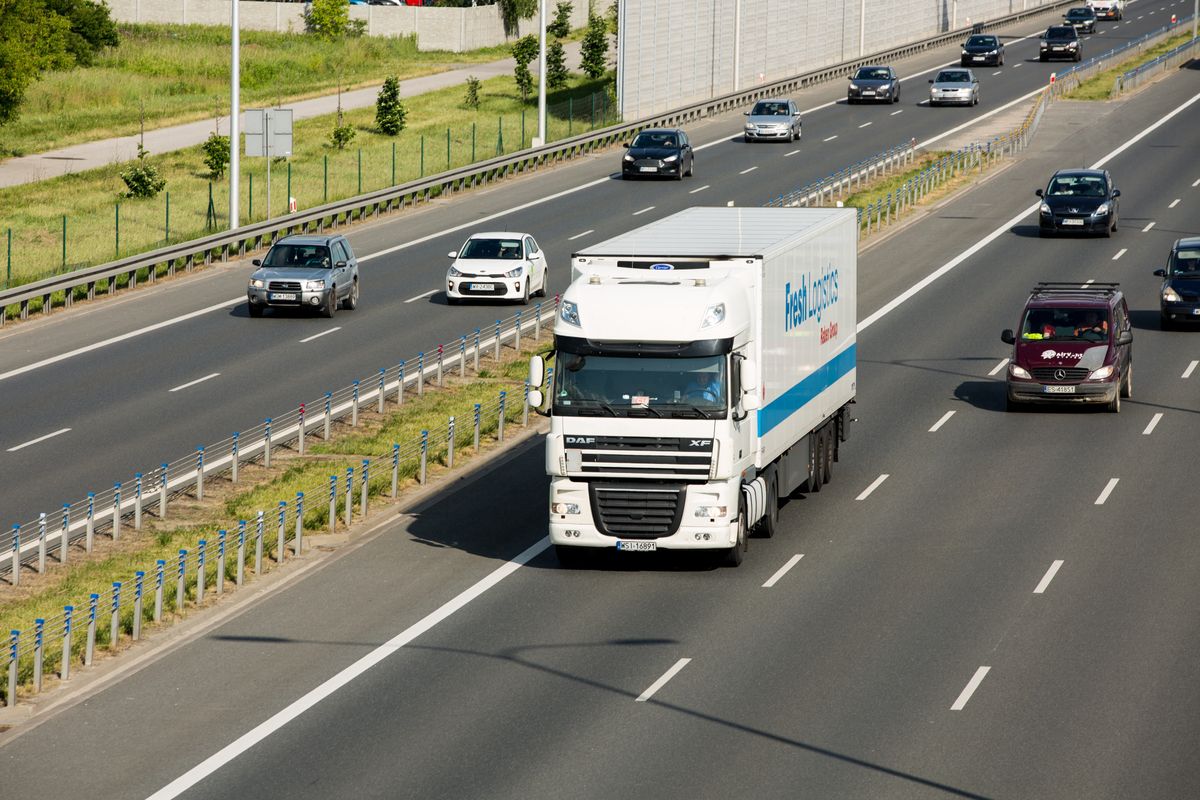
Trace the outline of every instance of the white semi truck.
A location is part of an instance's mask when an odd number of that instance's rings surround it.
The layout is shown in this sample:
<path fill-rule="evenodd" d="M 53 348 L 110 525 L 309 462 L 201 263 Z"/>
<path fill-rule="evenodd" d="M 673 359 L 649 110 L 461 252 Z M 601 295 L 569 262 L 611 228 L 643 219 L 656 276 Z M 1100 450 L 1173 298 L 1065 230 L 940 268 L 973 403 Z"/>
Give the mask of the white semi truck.
<path fill-rule="evenodd" d="M 741 564 L 751 530 L 769 538 L 776 530 L 779 500 L 804 486 L 813 493 L 829 480 L 856 393 L 856 218 L 853 209 L 695 207 L 577 252 L 572 257 L 572 282 L 563 296 L 554 329 L 555 352 L 546 393 L 531 391 L 531 403 L 548 406 L 552 426 L 546 442 L 546 465 L 549 476 L 549 534 L 561 562 L 571 564 L 595 547 L 627 551 L 721 549 L 730 565 Z M 531 362 L 531 387 L 546 384 L 547 365 L 537 356 Z"/>

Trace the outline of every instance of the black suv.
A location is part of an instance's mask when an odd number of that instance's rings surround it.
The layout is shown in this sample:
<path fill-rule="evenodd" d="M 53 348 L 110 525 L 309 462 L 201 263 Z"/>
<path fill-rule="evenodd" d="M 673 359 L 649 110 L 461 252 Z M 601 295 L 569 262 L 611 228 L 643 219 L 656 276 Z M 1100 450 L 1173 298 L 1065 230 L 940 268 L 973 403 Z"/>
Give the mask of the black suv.
<path fill-rule="evenodd" d="M 1166 268 L 1156 270 L 1154 274 L 1163 278 L 1160 294 L 1162 329 L 1167 330 L 1179 322 L 1200 322 L 1200 236 L 1178 239 L 1172 248 Z"/>
<path fill-rule="evenodd" d="M 1069 59 L 1077 62 L 1082 60 L 1082 46 L 1075 28 L 1071 25 L 1050 26 L 1040 40 L 1039 61 L 1045 62 L 1051 59 Z"/>

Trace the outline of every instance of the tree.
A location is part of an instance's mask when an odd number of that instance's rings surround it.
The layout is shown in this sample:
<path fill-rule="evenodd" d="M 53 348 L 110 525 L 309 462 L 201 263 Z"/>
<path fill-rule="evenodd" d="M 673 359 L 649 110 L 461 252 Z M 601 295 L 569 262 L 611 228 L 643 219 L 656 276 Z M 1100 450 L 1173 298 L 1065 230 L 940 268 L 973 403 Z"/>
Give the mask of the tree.
<path fill-rule="evenodd" d="M 466 80 L 466 92 L 464 100 L 465 107 L 476 110 L 480 107 L 481 101 L 480 95 L 481 81 L 474 76 L 468 76 Z"/>
<path fill-rule="evenodd" d="M 231 151 L 230 138 L 214 132 L 202 145 L 203 159 L 210 172 L 210 177 L 214 180 L 220 180 L 223 176 L 230 161 Z"/>
<path fill-rule="evenodd" d="M 538 54 L 539 50 L 538 36 L 531 34 L 517 40 L 511 47 L 511 53 L 516 63 L 514 71 L 514 77 L 523 101 L 527 100 L 533 88 L 533 77 L 529 70 L 529 65 Z"/>
<path fill-rule="evenodd" d="M 148 152 L 139 141 L 138 149 L 137 162 L 127 170 L 120 174 L 129 191 L 124 195 L 128 198 L 153 198 L 165 187 L 166 180 L 162 178 L 154 165 L 145 161 Z"/>
<path fill-rule="evenodd" d="M 517 30 L 518 20 L 531 18 L 538 9 L 538 0 L 498 0 L 504 29 L 507 34 L 514 34 Z"/>
<path fill-rule="evenodd" d="M 111 18 L 109 9 L 106 4 L 89 0 L 43 0 L 46 8 L 70 22 L 70 31 L 66 41 L 67 49 L 77 65 L 88 66 L 94 63 L 95 56 L 107 47 L 118 47 L 120 42 L 117 27 Z"/>
<path fill-rule="evenodd" d="M 547 33 L 552 36 L 559 38 L 566 37 L 570 32 L 570 15 L 573 7 L 572 3 L 567 0 L 561 0 L 556 5 L 554 19 L 547 27 Z"/>
<path fill-rule="evenodd" d="M 56 14 L 47 13 L 41 0 L 0 0 L 0 126 L 16 118 L 28 87 L 42 72 L 52 69 L 69 67 L 72 61 L 68 48 L 68 40 L 71 33 L 70 21 Z"/>
<path fill-rule="evenodd" d="M 555 41 L 547 47 L 546 60 L 546 78 L 547 86 L 551 89 L 558 89 L 567 85 L 569 74 L 566 64 L 564 47 L 561 42 Z"/>
<path fill-rule="evenodd" d="M 590 15 L 588 25 L 584 35 L 581 47 L 582 52 L 581 67 L 588 76 L 593 79 L 599 78 L 607 70 L 606 59 L 608 47 L 606 24 L 602 17 L 595 15 Z"/>
<path fill-rule="evenodd" d="M 322 39 L 333 40 L 345 35 L 350 26 L 349 4 L 344 0 L 312 0 L 311 5 L 306 9 L 305 20 L 307 30 Z"/>
<path fill-rule="evenodd" d="M 376 110 L 376 124 L 379 130 L 388 136 L 395 136 L 405 128 L 407 112 L 401 100 L 400 93 L 400 86 L 398 78 L 394 76 L 386 79 L 377 97 Z"/>

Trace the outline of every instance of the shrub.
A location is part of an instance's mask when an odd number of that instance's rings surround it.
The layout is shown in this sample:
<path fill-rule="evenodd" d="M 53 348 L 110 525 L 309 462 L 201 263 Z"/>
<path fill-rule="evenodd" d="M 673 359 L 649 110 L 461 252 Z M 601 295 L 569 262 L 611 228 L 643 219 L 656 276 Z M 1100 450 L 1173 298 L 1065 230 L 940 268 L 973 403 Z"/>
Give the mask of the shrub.
<path fill-rule="evenodd" d="M 212 133 L 202 146 L 204 164 L 209 168 L 210 177 L 214 180 L 220 180 L 223 176 L 230 161 L 231 154 L 230 137 Z"/>
<path fill-rule="evenodd" d="M 570 15 L 573 7 L 572 3 L 567 0 L 561 0 L 556 5 L 554 17 L 553 21 L 547 27 L 547 34 L 559 38 L 566 37 L 570 32 Z"/>
<path fill-rule="evenodd" d="M 517 86 L 521 93 L 522 101 L 527 100 L 533 88 L 533 79 L 528 67 L 532 60 L 537 57 L 539 49 L 538 37 L 531 34 L 517 40 L 511 47 L 511 52 L 516 64 L 514 71 L 514 76 Z"/>
<path fill-rule="evenodd" d="M 401 100 L 399 81 L 397 77 L 393 76 L 386 79 L 377 97 L 376 110 L 376 126 L 383 133 L 390 136 L 394 136 L 401 132 L 405 126 L 407 112 Z"/>
<path fill-rule="evenodd" d="M 599 16 L 591 15 L 581 46 L 582 53 L 581 67 L 588 76 L 593 79 L 599 78 L 607 69 L 606 60 L 608 45 L 605 21 Z"/>
<path fill-rule="evenodd" d="M 127 170 L 121 173 L 121 177 L 126 185 L 128 190 L 125 196 L 129 198 L 153 198 L 165 187 L 166 181 L 159 173 L 155 166 L 144 161 L 148 153 L 140 142 L 138 148 L 137 162 Z"/>
<path fill-rule="evenodd" d="M 337 149 L 342 150 L 354 139 L 356 132 L 353 126 L 348 124 L 339 124 L 334 127 L 330 134 L 330 142 Z"/>
<path fill-rule="evenodd" d="M 546 78 L 547 86 L 551 89 L 557 89 L 567 85 L 569 74 L 566 64 L 564 47 L 561 42 L 556 41 L 547 46 L 546 61 Z"/>
<path fill-rule="evenodd" d="M 349 10 L 349 3 L 345 0 L 312 0 L 311 5 L 306 8 L 305 15 L 305 22 L 307 30 L 320 38 L 332 40 L 345 35 L 350 25 Z"/>
<path fill-rule="evenodd" d="M 464 106 L 468 108 L 477 110 L 481 104 L 480 92 L 481 86 L 481 81 L 474 76 L 468 76 L 466 82 L 466 92 L 464 100 Z"/>

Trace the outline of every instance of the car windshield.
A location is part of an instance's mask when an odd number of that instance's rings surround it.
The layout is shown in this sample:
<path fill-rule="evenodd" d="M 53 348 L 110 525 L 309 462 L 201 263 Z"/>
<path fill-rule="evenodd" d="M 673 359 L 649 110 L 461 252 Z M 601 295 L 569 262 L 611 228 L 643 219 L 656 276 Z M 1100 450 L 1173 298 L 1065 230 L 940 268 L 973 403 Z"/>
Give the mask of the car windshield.
<path fill-rule="evenodd" d="M 328 270 L 331 266 L 330 251 L 325 245 L 278 244 L 272 247 L 264 261 L 263 266 L 280 269 L 292 268 L 303 269 L 321 268 Z"/>
<path fill-rule="evenodd" d="M 667 132 L 643 132 L 638 135 L 631 146 L 639 148 L 673 148 L 678 147 L 678 139 L 675 134 Z"/>
<path fill-rule="evenodd" d="M 726 411 L 726 356 L 668 358 L 583 355 L 560 352 L 557 358 L 554 393 L 555 413 L 573 415 L 691 417 L 724 418 Z"/>
<path fill-rule="evenodd" d="M 1048 29 L 1044 37 L 1049 40 L 1073 40 L 1077 38 L 1073 27 L 1058 27 Z"/>
<path fill-rule="evenodd" d="M 936 79 L 936 83 L 966 83 L 970 81 L 969 73 L 960 71 L 944 71 L 939 73 Z"/>
<path fill-rule="evenodd" d="M 1179 249 L 1174 255 L 1171 268 L 1170 273 L 1174 275 L 1184 275 L 1194 277 L 1200 277 L 1200 249 Z"/>
<path fill-rule="evenodd" d="M 968 46 L 985 47 L 995 47 L 998 43 L 996 38 L 992 36 L 973 36 L 967 42 Z"/>
<path fill-rule="evenodd" d="M 1107 309 L 1091 308 L 1033 308 L 1028 310 L 1021 328 L 1021 341 L 1086 341 L 1099 342 L 1108 340 L 1109 320 Z"/>
<path fill-rule="evenodd" d="M 787 103 L 763 101 L 756 103 L 751 113 L 755 116 L 771 116 L 788 115 L 788 108 Z"/>
<path fill-rule="evenodd" d="M 867 68 L 865 67 L 860 69 L 855 76 L 855 80 L 889 80 L 891 76 L 888 69 L 884 68 Z"/>
<path fill-rule="evenodd" d="M 521 255 L 521 242 L 517 239 L 506 239 L 474 238 L 468 240 L 458 257 L 464 259 L 519 259 Z"/>
<path fill-rule="evenodd" d="M 1093 13 L 1091 9 L 1083 8 L 1070 9 L 1067 15 L 1068 19 L 1086 19 L 1092 17 Z"/>
<path fill-rule="evenodd" d="M 1107 193 L 1104 179 L 1097 176 L 1086 176 L 1069 175 L 1055 177 L 1051 182 L 1045 193 L 1048 196 L 1060 197 L 1067 196 L 1094 198 L 1104 198 Z"/>

